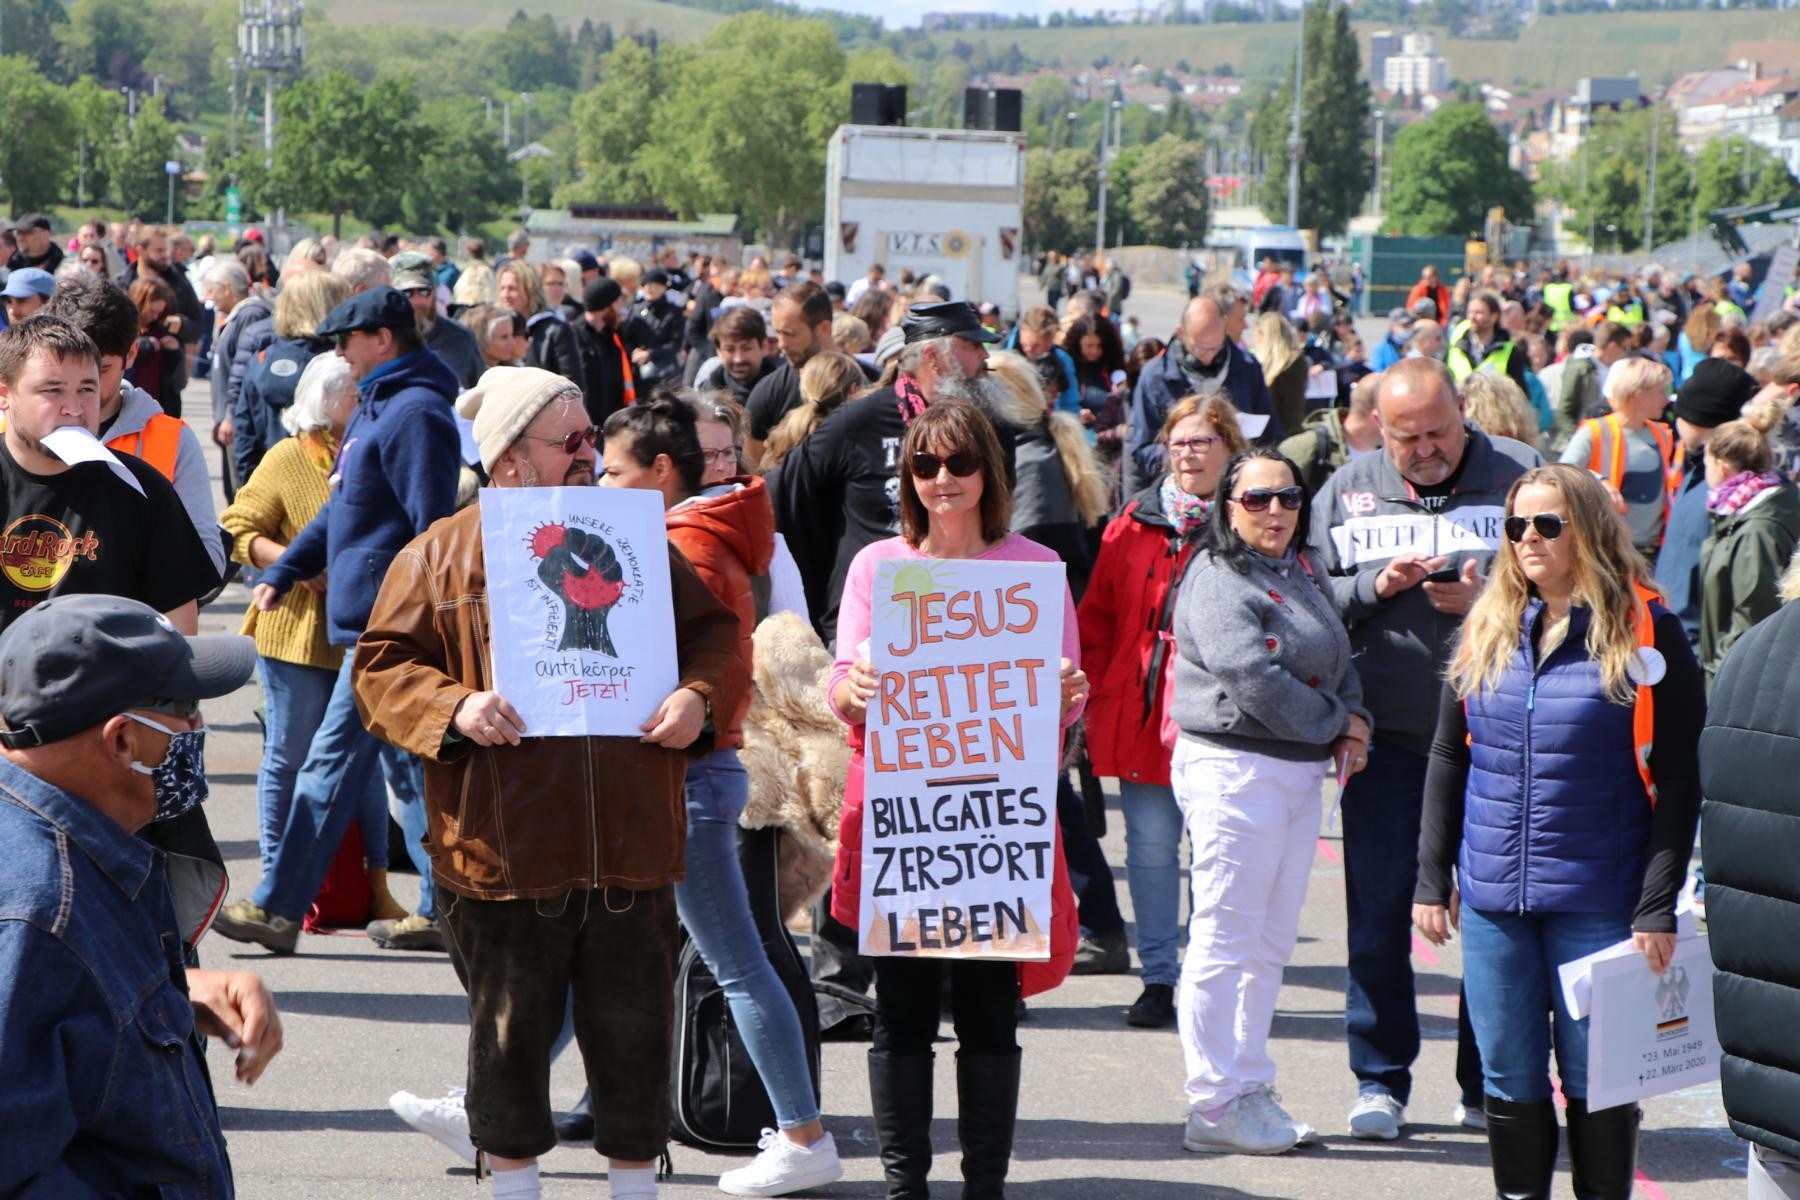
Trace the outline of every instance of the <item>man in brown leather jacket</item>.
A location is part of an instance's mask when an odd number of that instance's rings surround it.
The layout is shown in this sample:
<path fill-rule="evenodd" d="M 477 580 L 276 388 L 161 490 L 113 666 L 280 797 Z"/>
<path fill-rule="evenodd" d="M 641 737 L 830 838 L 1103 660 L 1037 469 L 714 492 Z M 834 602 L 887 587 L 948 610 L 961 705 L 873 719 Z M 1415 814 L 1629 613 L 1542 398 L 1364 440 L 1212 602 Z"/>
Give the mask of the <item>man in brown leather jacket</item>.
<path fill-rule="evenodd" d="M 466 1105 L 471 1137 L 495 1170 L 495 1198 L 538 1196 L 536 1157 L 558 1144 L 548 1096 L 549 1056 L 572 988 L 575 1027 L 594 1098 L 598 1150 L 607 1156 L 613 1197 L 654 1197 L 654 1167 L 669 1130 L 668 1064 L 672 1034 L 677 921 L 672 886 L 683 875 L 685 750 L 699 738 L 712 711 L 739 712 L 751 682 L 738 651 L 738 623 L 677 550 L 669 553 L 680 684 L 662 703 L 642 738 L 529 739 L 513 706 L 491 689 L 489 627 L 479 502 L 437 523 L 399 553 L 384 582 L 354 660 L 356 700 L 371 733 L 418 755 L 424 764 L 429 849 L 454 966 L 469 996 L 471 1025 Z M 595 477 L 594 435 L 577 386 L 539 369 L 497 367 L 460 400 L 494 487 L 591 486 Z"/>

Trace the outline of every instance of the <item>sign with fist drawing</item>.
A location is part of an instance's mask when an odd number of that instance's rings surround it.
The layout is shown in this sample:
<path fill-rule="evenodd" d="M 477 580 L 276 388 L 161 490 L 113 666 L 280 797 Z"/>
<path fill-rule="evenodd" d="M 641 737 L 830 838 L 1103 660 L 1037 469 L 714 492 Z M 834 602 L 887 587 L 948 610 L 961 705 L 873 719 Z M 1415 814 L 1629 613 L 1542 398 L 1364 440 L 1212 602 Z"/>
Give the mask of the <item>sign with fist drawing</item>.
<path fill-rule="evenodd" d="M 559 488 L 484 489 L 481 496 L 483 544 L 487 577 L 493 686 L 523 717 L 527 736 L 635 736 L 678 682 L 664 515 L 659 494 L 645 489 Z"/>

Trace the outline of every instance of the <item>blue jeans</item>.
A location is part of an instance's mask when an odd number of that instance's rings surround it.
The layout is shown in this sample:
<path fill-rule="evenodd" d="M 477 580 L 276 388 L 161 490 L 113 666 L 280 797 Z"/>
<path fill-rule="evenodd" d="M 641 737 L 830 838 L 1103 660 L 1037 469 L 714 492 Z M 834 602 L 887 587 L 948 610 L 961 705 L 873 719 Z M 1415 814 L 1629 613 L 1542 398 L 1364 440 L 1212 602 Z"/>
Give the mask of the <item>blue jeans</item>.
<path fill-rule="evenodd" d="M 265 728 L 264 751 L 258 774 L 259 846 L 262 872 L 267 875 L 272 868 L 275 850 L 288 819 L 297 774 L 322 720 L 337 677 L 336 671 L 260 656 L 259 665 L 263 695 Z M 388 825 L 385 790 L 371 785 L 356 815 L 363 836 L 365 860 L 370 870 L 388 868 Z"/>
<path fill-rule="evenodd" d="M 398 796 L 409 854 L 420 871 L 420 915 L 435 920 L 436 910 L 430 861 L 424 849 L 425 823 L 422 769 L 416 757 L 379 741 L 364 729 L 352 694 L 352 654 L 348 653 L 334 683 L 322 719 L 295 782 L 291 806 L 272 863 L 250 898 L 254 904 L 272 914 L 298 921 L 305 915 L 324 880 L 346 829 L 375 780 L 377 767 Z"/>
<path fill-rule="evenodd" d="M 1464 978 L 1469 1013 L 1482 1058 L 1485 1090 L 1499 1099 L 1524 1103 L 1549 1099 L 1551 1090 L 1547 1069 L 1553 1042 L 1561 1091 L 1569 1099 L 1586 1099 L 1589 1021 L 1570 1016 L 1556 970 L 1561 965 L 1631 938 L 1630 912 L 1522 914 L 1476 910 L 1465 906 L 1461 914 Z"/>
<path fill-rule="evenodd" d="M 1121 804 L 1125 821 L 1127 877 L 1135 915 L 1137 948 L 1144 984 L 1175 985 L 1179 980 L 1178 953 L 1182 881 L 1179 857 L 1184 823 L 1171 786 L 1120 780 Z"/>
<path fill-rule="evenodd" d="M 780 1128 L 788 1129 L 820 1119 L 820 1108 L 813 1086 L 803 1035 L 793 1002 L 769 961 L 753 919 L 737 849 L 737 822 L 748 800 L 749 779 L 736 750 L 721 750 L 689 762 L 685 785 L 687 817 L 686 878 L 675 886 L 677 910 L 682 924 L 725 993 L 735 1023 L 773 1105 Z"/>
<path fill-rule="evenodd" d="M 1383 1090 L 1405 1105 L 1412 1085 L 1411 1067 L 1421 1047 L 1412 961 L 1411 910 L 1416 882 L 1426 758 L 1379 736 L 1371 746 L 1367 767 L 1348 781 L 1341 804 L 1346 905 L 1347 960 L 1346 1029 L 1350 1063 L 1362 1091 Z M 1480 1077 L 1473 1048 L 1461 1045 L 1469 1035 L 1467 1022 L 1459 1021 L 1458 1081 L 1465 1104 L 1479 1099 Z"/>

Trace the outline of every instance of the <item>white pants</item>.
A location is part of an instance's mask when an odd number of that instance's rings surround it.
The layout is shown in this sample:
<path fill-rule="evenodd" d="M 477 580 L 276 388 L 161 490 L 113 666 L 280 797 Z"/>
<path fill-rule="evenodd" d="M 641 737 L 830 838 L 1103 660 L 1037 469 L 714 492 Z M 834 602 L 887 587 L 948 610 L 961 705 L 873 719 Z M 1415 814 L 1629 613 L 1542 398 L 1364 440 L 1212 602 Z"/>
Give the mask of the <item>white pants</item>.
<path fill-rule="evenodd" d="M 1319 831 L 1321 788 L 1328 762 L 1300 763 L 1196 744 L 1183 738 L 1173 752 L 1172 784 L 1192 846 L 1192 908 L 1188 945 L 1177 996 L 1178 1020 L 1186 1067 L 1186 1093 L 1190 1107 L 1212 1110 L 1259 1085 L 1273 1085 L 1276 1068 L 1266 1049 L 1285 965 L 1293 952 Z"/>

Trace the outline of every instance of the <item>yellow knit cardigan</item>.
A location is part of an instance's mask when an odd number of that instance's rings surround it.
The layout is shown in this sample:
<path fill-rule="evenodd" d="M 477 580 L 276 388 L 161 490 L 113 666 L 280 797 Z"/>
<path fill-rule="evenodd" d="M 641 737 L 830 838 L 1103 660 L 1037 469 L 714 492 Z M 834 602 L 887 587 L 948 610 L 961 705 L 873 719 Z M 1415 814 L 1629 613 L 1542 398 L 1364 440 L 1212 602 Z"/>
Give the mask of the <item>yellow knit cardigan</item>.
<path fill-rule="evenodd" d="M 233 538 L 232 559 L 251 567 L 249 548 L 254 537 L 262 536 L 287 546 L 316 515 L 329 497 L 327 474 L 310 459 L 302 436 L 284 438 L 269 450 L 218 520 Z M 327 642 L 325 597 L 298 585 L 287 592 L 280 608 L 266 614 L 250 605 L 240 632 L 254 636 L 259 655 L 281 661 L 337 671 L 345 649 Z"/>

